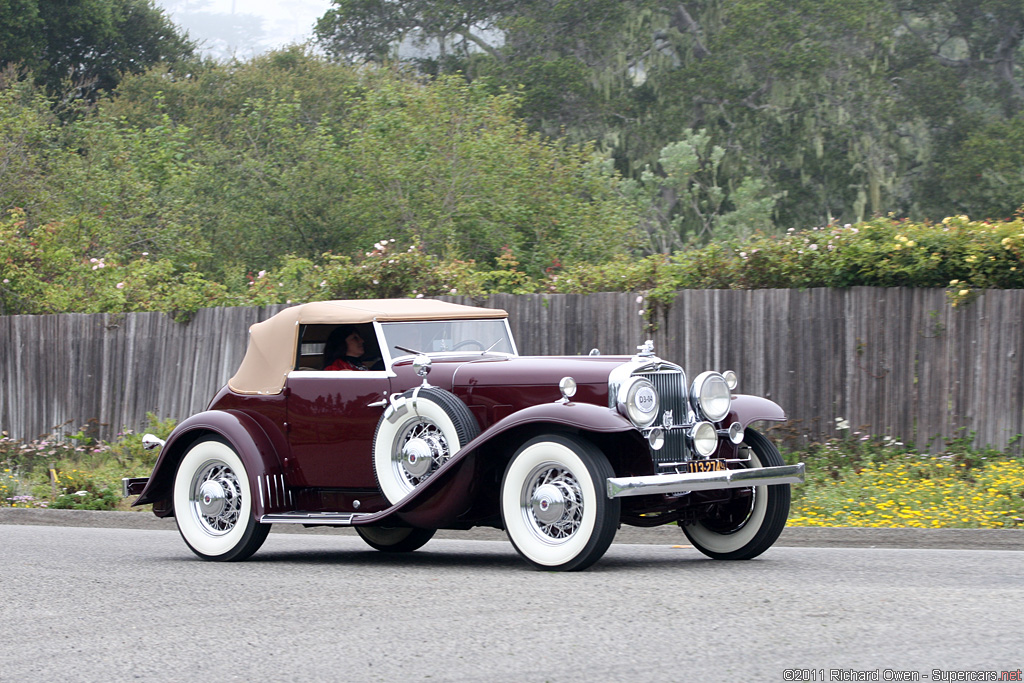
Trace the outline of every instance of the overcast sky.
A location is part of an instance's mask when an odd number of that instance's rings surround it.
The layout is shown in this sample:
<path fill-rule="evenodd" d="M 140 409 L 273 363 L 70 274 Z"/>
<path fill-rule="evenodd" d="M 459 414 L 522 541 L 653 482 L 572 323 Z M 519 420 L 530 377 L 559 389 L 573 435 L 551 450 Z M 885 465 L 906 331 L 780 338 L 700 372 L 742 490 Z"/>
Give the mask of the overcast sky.
<path fill-rule="evenodd" d="M 204 53 L 219 59 L 227 59 L 233 56 L 243 59 L 293 43 L 301 43 L 311 38 L 315 22 L 332 6 L 329 0 L 157 0 L 157 4 L 164 9 L 174 22 L 189 32 L 191 38 L 201 42 Z"/>

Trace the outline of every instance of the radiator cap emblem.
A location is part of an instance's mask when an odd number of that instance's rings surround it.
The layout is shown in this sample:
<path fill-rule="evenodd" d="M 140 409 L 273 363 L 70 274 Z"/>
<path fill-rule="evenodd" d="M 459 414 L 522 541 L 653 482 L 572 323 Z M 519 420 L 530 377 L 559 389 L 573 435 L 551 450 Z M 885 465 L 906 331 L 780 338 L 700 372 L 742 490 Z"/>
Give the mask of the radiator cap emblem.
<path fill-rule="evenodd" d="M 642 345 L 637 347 L 638 356 L 643 357 L 654 357 L 654 344 L 653 340 L 646 340 Z"/>

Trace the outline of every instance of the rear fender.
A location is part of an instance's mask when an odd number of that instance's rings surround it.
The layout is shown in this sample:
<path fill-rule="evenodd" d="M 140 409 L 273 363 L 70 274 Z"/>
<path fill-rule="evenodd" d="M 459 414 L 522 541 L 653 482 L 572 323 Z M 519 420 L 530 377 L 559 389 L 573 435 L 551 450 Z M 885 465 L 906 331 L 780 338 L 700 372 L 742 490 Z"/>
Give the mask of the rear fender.
<path fill-rule="evenodd" d="M 252 417 L 242 412 L 227 409 L 227 411 L 208 411 L 192 416 L 178 425 L 163 446 L 148 482 L 134 505 L 153 503 L 157 516 L 174 516 L 170 503 L 174 478 L 179 464 L 191 445 L 201 438 L 212 436 L 220 437 L 233 447 L 245 466 L 251 489 L 254 493 L 254 516 L 258 519 L 264 514 L 292 509 L 291 495 L 286 487 L 281 459 L 270 438 Z"/>

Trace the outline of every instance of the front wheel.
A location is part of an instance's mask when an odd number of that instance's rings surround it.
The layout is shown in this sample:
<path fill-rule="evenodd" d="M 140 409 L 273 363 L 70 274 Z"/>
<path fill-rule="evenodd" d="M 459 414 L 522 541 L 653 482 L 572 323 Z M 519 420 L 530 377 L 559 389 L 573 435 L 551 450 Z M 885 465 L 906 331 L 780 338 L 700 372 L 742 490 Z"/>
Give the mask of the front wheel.
<path fill-rule="evenodd" d="M 729 560 L 745 560 L 758 556 L 773 545 L 784 528 L 789 514 L 791 493 L 789 484 L 753 486 L 749 494 L 737 496 L 727 503 L 716 505 L 709 517 L 683 526 L 684 533 L 696 549 L 711 558 Z M 749 427 L 745 432 L 744 442 L 749 448 L 750 460 L 747 466 L 753 468 L 785 465 L 781 456 L 770 440 Z"/>
<path fill-rule="evenodd" d="M 517 451 L 508 465 L 502 482 L 500 497 L 502 516 L 506 531 L 517 552 L 537 569 L 572 571 L 585 569 L 601 558 L 611 544 L 619 524 L 620 500 L 608 498 L 605 492 L 606 482 L 614 473 L 605 455 L 591 443 L 571 435 L 545 435 L 530 440 Z"/>
<path fill-rule="evenodd" d="M 245 466 L 233 448 L 222 441 L 210 438 L 198 441 L 188 451 L 177 468 L 172 493 L 175 517 L 179 532 L 190 549 L 200 558 L 217 561 L 237 561 L 246 559 L 259 549 L 269 533 L 270 525 L 258 523 L 253 516 L 253 499 Z"/>
<path fill-rule="evenodd" d="M 435 534 L 437 530 L 406 527 L 381 527 L 355 526 L 357 533 L 370 547 L 383 552 L 396 553 L 403 553 L 415 551 L 427 543 Z"/>

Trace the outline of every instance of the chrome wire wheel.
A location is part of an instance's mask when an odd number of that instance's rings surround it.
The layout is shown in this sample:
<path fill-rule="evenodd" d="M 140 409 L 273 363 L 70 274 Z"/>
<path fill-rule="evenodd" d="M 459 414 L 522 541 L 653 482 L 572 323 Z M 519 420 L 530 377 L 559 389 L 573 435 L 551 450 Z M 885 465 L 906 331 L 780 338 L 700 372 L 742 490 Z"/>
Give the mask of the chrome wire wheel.
<path fill-rule="evenodd" d="M 428 418 L 417 421 L 409 422 L 401 431 L 395 441 L 391 460 L 394 473 L 409 486 L 410 490 L 426 480 L 443 464 L 451 457 L 452 453 L 447 439 L 442 429 Z"/>
<path fill-rule="evenodd" d="M 271 526 L 259 523 L 255 518 L 254 502 L 245 464 L 231 445 L 216 437 L 199 439 L 187 451 L 178 466 L 173 483 L 172 499 L 177 525 L 182 538 L 194 553 L 202 559 L 218 561 L 237 561 L 249 557 L 263 544 Z"/>
<path fill-rule="evenodd" d="M 605 454 L 592 443 L 575 435 L 556 433 L 534 437 L 520 447 L 509 462 L 501 484 L 500 505 L 503 523 L 510 540 L 520 555 L 537 569 L 571 571 L 585 569 L 602 557 L 612 542 L 619 522 L 620 504 L 618 499 L 609 499 L 605 492 L 606 480 L 615 474 Z"/>
<path fill-rule="evenodd" d="M 231 531 L 238 522 L 242 507 L 242 490 L 237 475 L 226 463 L 219 461 L 209 461 L 198 470 L 192 480 L 190 503 L 190 509 L 196 520 L 211 535 L 222 535 Z"/>
<path fill-rule="evenodd" d="M 582 525 L 584 508 L 583 494 L 579 482 L 572 472 L 555 462 L 548 461 L 537 466 L 527 477 L 523 485 L 521 500 L 521 507 L 524 520 L 533 533 L 542 541 L 552 543 L 561 542 L 571 537 Z"/>

